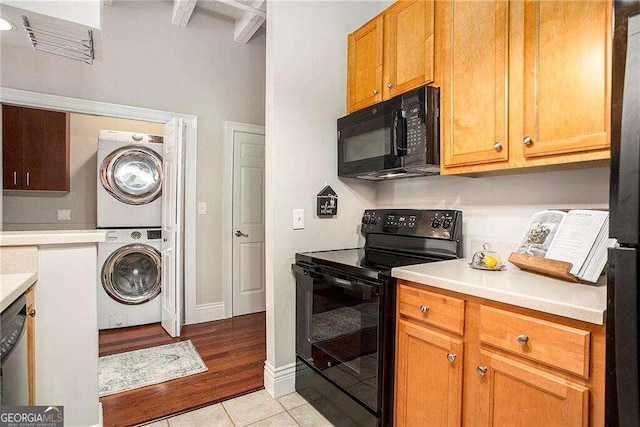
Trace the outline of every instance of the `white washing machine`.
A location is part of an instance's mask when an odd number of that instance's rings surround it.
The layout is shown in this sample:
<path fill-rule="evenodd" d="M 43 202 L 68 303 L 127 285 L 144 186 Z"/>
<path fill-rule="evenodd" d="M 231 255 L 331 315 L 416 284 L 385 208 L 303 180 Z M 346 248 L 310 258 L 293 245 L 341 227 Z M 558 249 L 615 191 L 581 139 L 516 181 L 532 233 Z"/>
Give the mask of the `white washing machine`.
<path fill-rule="evenodd" d="M 97 228 L 137 227 L 161 227 L 161 198 L 163 173 L 162 168 L 163 137 L 157 135 L 139 134 L 128 132 L 101 130 L 99 134 L 97 161 Z"/>
<path fill-rule="evenodd" d="M 98 326 L 100 330 L 140 325 L 161 321 L 162 280 L 161 267 L 161 228 L 148 229 L 125 229 L 107 230 L 107 241 L 98 244 Z"/>

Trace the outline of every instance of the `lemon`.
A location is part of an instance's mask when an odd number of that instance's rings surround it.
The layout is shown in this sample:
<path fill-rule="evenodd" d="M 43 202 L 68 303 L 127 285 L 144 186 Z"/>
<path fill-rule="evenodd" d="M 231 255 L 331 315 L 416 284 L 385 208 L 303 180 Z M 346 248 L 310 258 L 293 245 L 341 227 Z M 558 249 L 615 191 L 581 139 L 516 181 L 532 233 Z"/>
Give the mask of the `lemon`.
<path fill-rule="evenodd" d="M 489 256 L 485 256 L 482 260 L 482 261 L 484 264 L 486 266 L 491 269 L 495 268 L 497 266 L 498 262 L 498 261 L 495 257 Z"/>

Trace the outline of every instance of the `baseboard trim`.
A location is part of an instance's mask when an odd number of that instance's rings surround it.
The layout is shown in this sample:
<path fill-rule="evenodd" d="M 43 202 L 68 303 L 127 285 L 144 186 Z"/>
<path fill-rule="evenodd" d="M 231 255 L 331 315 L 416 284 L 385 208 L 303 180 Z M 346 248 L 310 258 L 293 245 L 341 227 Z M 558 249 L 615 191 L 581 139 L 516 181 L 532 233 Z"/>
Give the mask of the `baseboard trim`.
<path fill-rule="evenodd" d="M 265 388 L 270 395 L 275 398 L 278 398 L 291 393 L 295 391 L 295 369 L 296 365 L 295 362 L 276 368 L 272 364 L 265 360 L 264 377 L 264 382 Z"/>
<path fill-rule="evenodd" d="M 216 303 L 199 304 L 196 306 L 195 319 L 194 323 L 200 323 L 218 320 L 225 318 L 225 302 L 214 302 Z"/>

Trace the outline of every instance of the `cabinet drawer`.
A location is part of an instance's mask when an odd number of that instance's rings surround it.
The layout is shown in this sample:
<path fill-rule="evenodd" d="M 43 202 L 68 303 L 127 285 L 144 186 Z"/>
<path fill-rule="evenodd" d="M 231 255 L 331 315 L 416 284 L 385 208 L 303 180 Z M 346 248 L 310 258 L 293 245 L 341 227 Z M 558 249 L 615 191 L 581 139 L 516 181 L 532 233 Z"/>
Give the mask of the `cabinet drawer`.
<path fill-rule="evenodd" d="M 464 301 L 459 299 L 434 293 L 420 289 L 404 285 L 400 285 L 398 293 L 399 307 L 399 315 L 406 316 L 437 327 L 462 335 L 464 328 Z"/>
<path fill-rule="evenodd" d="M 589 372 L 590 332 L 538 319 L 493 308 L 482 306 L 480 310 L 480 341 L 530 359 L 588 378 Z"/>

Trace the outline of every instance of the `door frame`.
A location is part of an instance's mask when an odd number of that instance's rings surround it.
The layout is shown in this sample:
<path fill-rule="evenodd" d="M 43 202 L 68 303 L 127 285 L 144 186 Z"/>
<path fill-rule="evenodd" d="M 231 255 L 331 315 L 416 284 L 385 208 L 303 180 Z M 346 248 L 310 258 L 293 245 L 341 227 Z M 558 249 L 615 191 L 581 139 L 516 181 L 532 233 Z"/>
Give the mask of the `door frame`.
<path fill-rule="evenodd" d="M 224 318 L 229 318 L 233 317 L 233 236 L 233 163 L 234 159 L 233 152 L 233 140 L 235 132 L 243 132 L 259 134 L 265 136 L 265 126 L 244 123 L 231 121 L 225 121 L 224 173 L 223 178 L 223 270 L 224 308 Z"/>
<path fill-rule="evenodd" d="M 22 106 L 109 117 L 143 121 L 165 124 L 175 117 L 182 118 L 187 126 L 185 143 L 184 162 L 185 168 L 184 187 L 184 212 L 185 216 L 184 237 L 184 324 L 196 323 L 196 225 L 197 213 L 196 190 L 197 181 L 196 177 L 197 155 L 197 116 L 179 113 L 76 98 L 34 92 L 0 86 L 0 103 Z"/>

